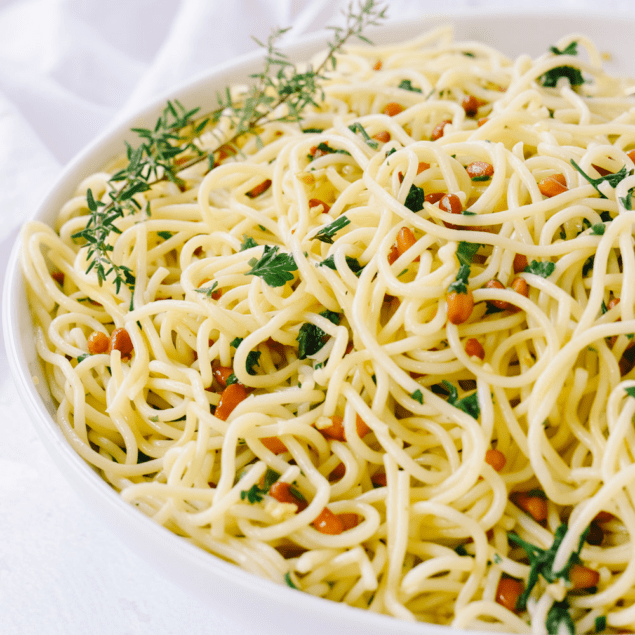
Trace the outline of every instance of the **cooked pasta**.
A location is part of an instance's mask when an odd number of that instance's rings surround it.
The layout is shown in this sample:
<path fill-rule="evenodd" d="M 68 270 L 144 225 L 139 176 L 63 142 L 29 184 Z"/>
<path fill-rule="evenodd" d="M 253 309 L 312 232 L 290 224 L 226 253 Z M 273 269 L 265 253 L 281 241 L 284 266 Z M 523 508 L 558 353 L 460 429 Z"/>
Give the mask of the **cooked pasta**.
<path fill-rule="evenodd" d="M 112 261 L 133 272 L 134 290 L 90 270 L 85 241 L 77 238 L 90 217 L 88 194 L 108 204 L 112 175 L 129 161 L 124 155 L 83 181 L 60 211 L 55 228 L 29 222 L 23 233 L 22 264 L 37 327 L 37 345 L 57 408 L 57 421 L 71 446 L 127 501 L 168 529 L 250 572 L 318 596 L 408 620 L 509 632 L 624 632 L 635 627 L 635 434 L 632 423 L 635 412 L 635 260 L 632 201 L 635 137 L 633 83 L 604 74 L 601 55 L 586 37 L 571 34 L 535 61 L 524 55 L 513 61 L 483 43 L 453 41 L 451 29 L 443 28 L 391 47 L 349 47 L 323 85 L 324 100 L 304 111 L 302 125 L 277 121 L 215 152 L 215 166 L 203 162 L 180 171 L 181 184 L 162 180 L 134 198 L 142 211 L 117 219 L 109 237 Z M 223 118 L 194 141 L 204 152 L 215 148 L 229 131 Z"/>

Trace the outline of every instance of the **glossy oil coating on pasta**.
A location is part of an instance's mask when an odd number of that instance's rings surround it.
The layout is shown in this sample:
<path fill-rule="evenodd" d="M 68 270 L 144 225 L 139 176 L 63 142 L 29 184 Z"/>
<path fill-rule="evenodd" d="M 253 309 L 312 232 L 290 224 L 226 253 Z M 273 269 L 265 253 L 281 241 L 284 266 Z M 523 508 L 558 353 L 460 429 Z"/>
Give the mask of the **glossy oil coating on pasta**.
<path fill-rule="evenodd" d="M 39 328 L 37 348 L 45 363 L 58 421 L 69 442 L 123 497 L 157 522 L 253 573 L 334 600 L 404 619 L 507 632 L 616 631 L 635 629 L 635 468 L 633 464 L 635 259 L 631 197 L 635 127 L 631 83 L 605 76 L 598 51 L 582 36 L 568 36 L 556 44 L 559 53 L 577 41 L 580 55 L 508 58 L 481 43 L 453 43 L 450 30 L 442 29 L 407 43 L 385 48 L 350 48 L 324 85 L 325 101 L 305 114 L 303 125 L 275 123 L 240 141 L 240 152 L 216 152 L 216 167 L 200 164 L 183 171 L 184 187 L 162 181 L 137 199 L 151 210 L 115 221 L 121 233 L 111 235 L 113 261 L 131 268 L 136 278 L 134 295 L 87 272 L 86 247 L 71 237 L 87 225 L 87 191 L 108 202 L 109 177 L 126 162 L 121 157 L 79 185 L 75 196 L 61 209 L 55 229 L 33 222 L 24 229 L 23 267 Z M 582 84 L 571 73 L 545 87 L 550 71 L 564 67 L 582 72 Z M 197 142 L 202 149 L 216 148 L 219 131 L 206 131 Z"/>

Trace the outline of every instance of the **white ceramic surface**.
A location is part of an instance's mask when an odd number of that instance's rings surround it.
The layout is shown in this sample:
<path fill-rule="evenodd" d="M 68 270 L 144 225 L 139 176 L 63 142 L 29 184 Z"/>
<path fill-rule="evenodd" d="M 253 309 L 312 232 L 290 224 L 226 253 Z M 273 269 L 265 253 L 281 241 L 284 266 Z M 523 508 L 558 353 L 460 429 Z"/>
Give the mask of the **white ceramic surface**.
<path fill-rule="evenodd" d="M 26 302 L 17 260 L 17 245 L 10 259 L 3 301 L 4 339 L 15 383 L 44 443 L 61 471 L 86 504 L 134 550 L 156 566 L 166 575 L 214 607 L 221 614 L 230 614 L 232 619 L 264 634 L 284 635 L 364 632 L 369 635 L 429 634 L 448 632 L 443 627 L 407 623 L 329 602 L 259 579 L 195 547 L 164 529 L 124 502 L 68 445 L 51 416 L 54 409 L 35 351 L 32 322 Z M 527 53 L 537 56 L 564 35 L 573 32 L 586 34 L 613 57 L 607 70 L 635 76 L 635 58 L 632 54 L 632 35 L 635 21 L 600 16 L 525 14 L 515 13 L 493 15 L 481 13 L 446 18 L 438 16 L 385 27 L 370 36 L 378 43 L 402 41 L 434 26 L 451 22 L 455 25 L 457 39 L 473 39 L 488 42 L 511 56 Z M 152 122 L 165 102 L 163 97 L 134 117 L 109 130 L 71 162 L 36 214 L 37 219 L 51 223 L 61 205 L 71 194 L 81 179 L 100 168 L 108 159 L 122 151 L 124 139 L 134 142 L 130 128 Z M 229 83 L 245 81 L 249 73 L 261 70 L 261 55 L 249 55 L 171 93 L 167 97 L 180 99 L 186 106 L 213 106 L 217 89 Z M 303 59 L 322 48 L 325 36 L 316 36 L 288 51 L 292 59 Z"/>

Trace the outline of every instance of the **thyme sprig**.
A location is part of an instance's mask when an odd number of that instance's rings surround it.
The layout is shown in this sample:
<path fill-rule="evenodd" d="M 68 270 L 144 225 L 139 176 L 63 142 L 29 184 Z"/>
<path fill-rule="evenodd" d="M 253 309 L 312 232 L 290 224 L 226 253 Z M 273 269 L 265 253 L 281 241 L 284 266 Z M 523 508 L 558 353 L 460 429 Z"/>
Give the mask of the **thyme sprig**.
<path fill-rule="evenodd" d="M 133 292 L 135 278 L 130 268 L 114 263 L 111 258 L 112 246 L 109 242 L 110 233 L 121 233 L 114 221 L 142 210 L 137 195 L 147 191 L 157 182 L 169 180 L 180 186 L 183 182 L 178 173 L 206 159 L 211 170 L 214 166 L 214 153 L 222 146 L 228 147 L 245 134 L 255 134 L 258 141 L 258 131 L 264 124 L 274 122 L 300 122 L 304 111 L 308 105 L 318 106 L 318 101 L 324 98 L 322 83 L 328 70 L 336 68 L 336 56 L 347 42 L 354 38 L 370 43 L 362 32 L 368 27 L 377 25 L 386 18 L 387 6 L 381 6 L 377 0 L 361 0 L 350 3 L 345 13 L 345 27 L 326 27 L 334 32 L 326 57 L 315 69 L 310 66 L 301 72 L 278 47 L 279 40 L 289 30 L 277 28 L 272 32 L 266 43 L 255 41 L 266 49 L 263 71 L 251 76 L 255 81 L 246 93 L 234 99 L 229 88 L 217 96 L 218 108 L 204 116 L 195 118 L 200 109 L 187 110 L 177 101 L 169 102 L 153 128 L 134 129 L 143 142 L 137 149 L 126 143 L 128 165 L 111 177 L 112 190 L 108 191 L 109 202 L 96 201 L 91 190 L 87 191 L 87 204 L 90 214 L 85 229 L 75 234 L 73 239 L 84 239 L 88 245 L 88 271 L 95 269 L 100 286 L 112 274 L 117 293 L 123 284 Z M 225 117 L 232 131 L 222 139 L 218 139 L 218 147 L 211 151 L 202 151 L 194 141 L 212 124 L 217 123 Z M 144 210 L 150 215 L 149 203 Z"/>

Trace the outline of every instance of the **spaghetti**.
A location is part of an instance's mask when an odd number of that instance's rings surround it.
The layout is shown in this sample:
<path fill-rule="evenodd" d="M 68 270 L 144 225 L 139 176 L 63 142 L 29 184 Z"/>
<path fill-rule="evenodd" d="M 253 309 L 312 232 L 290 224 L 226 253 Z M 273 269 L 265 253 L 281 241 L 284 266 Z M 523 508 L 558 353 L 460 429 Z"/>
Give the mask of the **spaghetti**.
<path fill-rule="evenodd" d="M 583 36 L 569 36 L 541 58 L 509 60 L 483 43 L 453 41 L 450 29 L 437 30 L 408 43 L 382 48 L 349 48 L 324 84 L 324 102 L 306 112 L 301 126 L 277 122 L 215 154 L 216 166 L 199 164 L 181 171 L 184 186 L 163 180 L 135 198 L 150 211 L 117 219 L 111 258 L 135 273 L 135 290 L 99 282 L 82 241 L 72 237 L 87 226 L 87 191 L 107 202 L 111 176 L 127 162 L 124 156 L 84 181 L 59 214 L 55 229 L 33 222 L 24 229 L 23 268 L 38 328 L 37 345 L 57 407 L 57 421 L 72 447 L 130 502 L 150 517 L 212 553 L 259 575 L 323 597 L 405 619 L 508 632 L 620 632 L 635 628 L 635 470 L 633 464 L 635 397 L 635 261 L 632 201 L 635 137 L 632 83 L 605 75 L 597 49 Z M 204 150 L 216 147 L 222 121 L 195 141 Z"/>

